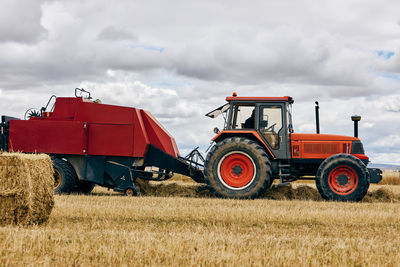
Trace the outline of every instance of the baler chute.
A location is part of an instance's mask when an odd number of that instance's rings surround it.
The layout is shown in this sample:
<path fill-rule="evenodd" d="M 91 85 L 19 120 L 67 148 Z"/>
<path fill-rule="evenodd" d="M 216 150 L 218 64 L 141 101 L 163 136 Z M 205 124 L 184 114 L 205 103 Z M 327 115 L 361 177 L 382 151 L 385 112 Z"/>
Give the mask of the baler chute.
<path fill-rule="evenodd" d="M 46 107 L 40 109 L 40 116 L 32 116 L 27 120 L 19 120 L 3 116 L 3 121 L 1 125 L 1 150 L 16 151 L 31 153 L 45 153 L 50 155 L 60 164 L 55 164 L 56 173 L 77 173 L 64 179 L 75 180 L 67 183 L 60 183 L 61 189 L 55 192 L 71 192 L 77 189 L 82 184 L 97 184 L 122 192 L 135 194 L 136 190 L 134 184 L 136 178 L 159 181 L 169 179 L 173 173 L 178 173 L 192 177 L 196 182 L 203 182 L 202 162 L 194 162 L 189 158 L 180 157 L 179 152 L 174 139 L 150 113 L 141 109 L 102 104 L 98 101 L 89 100 L 90 93 L 87 98 L 77 96 L 77 92 L 86 93 L 83 89 L 76 89 L 76 97 L 57 97 L 51 111 L 47 111 L 50 99 Z M 197 149 L 191 155 L 198 154 Z M 146 167 L 157 167 L 151 170 Z M 31 114 L 39 114 L 37 111 Z"/>

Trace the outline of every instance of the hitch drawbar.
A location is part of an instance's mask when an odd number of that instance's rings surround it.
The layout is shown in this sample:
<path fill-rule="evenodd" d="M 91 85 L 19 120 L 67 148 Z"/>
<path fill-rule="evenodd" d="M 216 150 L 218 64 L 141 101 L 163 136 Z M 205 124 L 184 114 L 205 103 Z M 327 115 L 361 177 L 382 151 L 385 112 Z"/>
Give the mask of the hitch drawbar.
<path fill-rule="evenodd" d="M 160 169 L 167 170 L 184 175 L 191 177 L 195 181 L 199 183 L 205 182 L 202 168 L 204 160 L 203 158 L 196 148 L 184 158 L 180 157 L 174 157 L 168 154 L 156 147 L 150 144 L 147 154 L 145 158 L 145 165 L 158 167 Z M 195 158 L 200 161 L 194 161 Z"/>

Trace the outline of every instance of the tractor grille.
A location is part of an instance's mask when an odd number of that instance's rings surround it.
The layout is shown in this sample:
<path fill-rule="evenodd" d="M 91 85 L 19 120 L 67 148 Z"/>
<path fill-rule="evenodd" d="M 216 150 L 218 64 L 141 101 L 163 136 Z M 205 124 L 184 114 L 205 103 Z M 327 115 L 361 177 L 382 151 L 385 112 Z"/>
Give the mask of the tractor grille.
<path fill-rule="evenodd" d="M 340 152 L 339 149 L 339 145 L 337 144 L 321 144 L 323 143 L 317 144 L 306 144 L 308 143 L 304 144 L 304 151 L 305 153 L 316 154 L 335 154 Z"/>
<path fill-rule="evenodd" d="M 352 143 L 351 154 L 363 154 L 365 153 L 364 150 L 362 143 L 359 141 L 353 141 Z"/>

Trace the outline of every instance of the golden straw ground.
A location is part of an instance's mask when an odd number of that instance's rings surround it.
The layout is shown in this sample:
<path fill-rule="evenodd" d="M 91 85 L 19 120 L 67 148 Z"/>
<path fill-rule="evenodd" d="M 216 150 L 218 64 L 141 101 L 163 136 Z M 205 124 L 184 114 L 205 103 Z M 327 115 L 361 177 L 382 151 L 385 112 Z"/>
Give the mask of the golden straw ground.
<path fill-rule="evenodd" d="M 97 186 L 91 196 L 80 195 L 56 196 L 56 204 L 47 225 L 22 228 L 15 226 L 0 227 L 0 265 L 18 266 L 23 265 L 44 266 L 172 266 L 314 266 L 357 266 L 361 265 L 382 266 L 400 266 L 400 225 L 400 205 L 399 201 L 400 186 L 372 185 L 367 197 L 373 203 L 342 203 L 317 201 L 315 185 L 296 184 L 291 187 L 275 187 L 264 199 L 248 200 L 237 200 L 202 197 L 196 192 L 197 185 L 182 180 L 148 184 L 147 194 L 170 194 L 169 197 L 152 196 L 126 197 Z M 177 195 L 191 195 L 195 197 L 177 197 Z M 306 200 L 286 200 L 300 197 Z"/>
<path fill-rule="evenodd" d="M 292 266 L 326 265 L 341 266 L 368 265 L 382 265 L 395 266 L 400 264 L 399 250 L 400 246 L 400 203 L 341 203 L 320 201 L 280 200 L 259 199 L 255 200 L 231 200 L 213 198 L 167 197 L 124 197 L 118 194 L 106 195 L 108 191 L 96 187 L 94 195 L 87 196 L 81 195 L 56 196 L 56 205 L 48 223 L 42 227 L 22 228 L 9 226 L 0 228 L 0 265 L 12 265 L 93 266 L 125 265 L 170 266 L 262 266 L 269 265 Z"/>

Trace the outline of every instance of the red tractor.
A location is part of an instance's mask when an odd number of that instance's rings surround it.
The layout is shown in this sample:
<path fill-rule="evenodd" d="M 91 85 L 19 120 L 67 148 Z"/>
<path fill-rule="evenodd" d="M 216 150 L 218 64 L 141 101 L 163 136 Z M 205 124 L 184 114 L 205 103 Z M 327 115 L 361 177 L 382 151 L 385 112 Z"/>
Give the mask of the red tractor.
<path fill-rule="evenodd" d="M 149 112 L 140 109 L 103 104 L 99 101 L 93 101 L 89 93 L 82 89 L 76 88 L 74 97 L 51 97 L 46 106 L 39 111 L 29 109 L 26 114 L 28 118 L 24 120 L 3 116 L 0 126 L 0 149 L 6 151 L 17 151 L 29 153 L 47 153 L 52 157 L 55 173 L 55 193 L 69 193 L 74 191 L 89 193 L 95 184 L 110 188 L 128 195 L 136 195 L 137 191 L 134 184 L 136 178 L 159 181 L 170 179 L 175 172 L 191 177 L 194 181 L 207 184 L 211 191 L 220 197 L 239 198 L 254 198 L 269 188 L 275 179 L 279 179 L 282 185 L 300 178 L 315 179 L 318 190 L 325 199 L 345 201 L 360 201 L 368 190 L 370 182 L 379 182 L 381 178 L 381 171 L 377 169 L 367 169 L 368 158 L 364 153 L 362 142 L 356 137 L 316 134 L 294 134 L 291 116 L 291 106 L 293 102 L 292 97 L 227 97 L 228 103 L 206 115 L 210 117 L 215 117 L 221 114 L 225 117 L 225 128 L 213 138 L 214 142 L 203 165 L 204 160 L 196 148 L 186 157 L 180 156 L 174 139 Z M 50 105 L 54 99 L 54 105 Z"/>
<path fill-rule="evenodd" d="M 269 188 L 275 179 L 279 179 L 281 184 L 287 183 L 299 179 L 315 179 L 316 185 L 322 197 L 327 200 L 350 201 L 359 201 L 364 197 L 368 190 L 370 182 L 379 182 L 382 178 L 380 169 L 367 169 L 369 158 L 365 155 L 362 143 L 357 136 L 358 129 L 357 124 L 361 117 L 356 116 L 352 118 L 355 122 L 355 137 L 323 134 L 319 134 L 318 105 L 316 106 L 317 124 L 317 134 L 306 134 L 294 133 L 291 113 L 293 101 L 292 97 L 239 97 L 235 95 L 226 98 L 228 103 L 205 115 L 212 118 L 222 114 L 225 119 L 224 131 L 214 130 L 218 134 L 212 139 L 215 143 L 207 155 L 204 172 L 206 183 L 215 194 L 221 197 L 252 198 L 257 196 Z"/>

